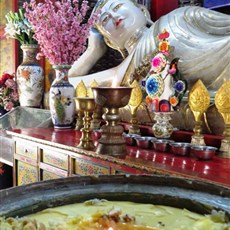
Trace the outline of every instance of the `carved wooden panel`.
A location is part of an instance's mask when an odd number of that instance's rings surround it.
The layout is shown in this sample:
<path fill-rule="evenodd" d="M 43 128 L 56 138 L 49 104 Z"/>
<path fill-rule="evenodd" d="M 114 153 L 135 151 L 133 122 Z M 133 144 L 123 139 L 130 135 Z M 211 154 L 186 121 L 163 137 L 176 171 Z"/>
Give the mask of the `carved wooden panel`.
<path fill-rule="evenodd" d="M 75 172 L 73 173 L 80 175 L 92 175 L 97 174 L 95 175 L 106 174 L 110 174 L 110 170 L 109 166 L 107 167 L 100 165 L 97 164 L 86 160 L 80 159 L 75 159 Z"/>
<path fill-rule="evenodd" d="M 38 180 L 38 176 L 37 167 L 20 161 L 18 161 L 17 164 L 17 186 L 31 183 L 39 181 Z"/>

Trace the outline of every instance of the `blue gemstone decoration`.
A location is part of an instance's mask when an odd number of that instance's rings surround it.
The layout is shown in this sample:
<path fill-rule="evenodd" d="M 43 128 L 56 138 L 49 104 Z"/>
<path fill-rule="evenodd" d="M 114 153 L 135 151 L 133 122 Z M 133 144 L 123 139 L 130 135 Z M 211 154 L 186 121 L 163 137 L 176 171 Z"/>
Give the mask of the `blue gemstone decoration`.
<path fill-rule="evenodd" d="M 159 88 L 159 83 L 157 79 L 153 77 L 150 77 L 146 82 L 146 89 L 148 94 L 153 95 L 154 95 L 158 92 Z"/>
<path fill-rule="evenodd" d="M 146 86 L 146 81 L 144 80 L 141 81 L 141 86 L 144 87 Z"/>
<path fill-rule="evenodd" d="M 180 80 L 176 82 L 174 86 L 175 90 L 180 93 L 184 91 L 186 87 L 184 82 Z"/>

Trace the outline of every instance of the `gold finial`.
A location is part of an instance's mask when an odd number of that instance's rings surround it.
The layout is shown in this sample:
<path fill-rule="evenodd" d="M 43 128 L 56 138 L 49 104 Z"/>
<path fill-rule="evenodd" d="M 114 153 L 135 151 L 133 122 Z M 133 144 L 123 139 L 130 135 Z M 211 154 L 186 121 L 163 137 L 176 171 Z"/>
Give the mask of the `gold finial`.
<path fill-rule="evenodd" d="M 96 80 L 94 79 L 90 86 L 87 90 L 87 96 L 89 97 L 93 97 L 92 87 L 98 87 L 99 86 Z"/>
<path fill-rule="evenodd" d="M 130 108 L 132 118 L 131 119 L 131 125 L 129 129 L 129 133 L 135 134 L 139 134 L 140 132 L 140 131 L 139 127 L 137 123 L 138 123 L 136 116 L 136 112 L 141 103 L 143 99 L 143 96 L 141 88 L 138 82 L 135 79 L 131 85 L 132 89 L 133 88 L 129 102 L 129 104 L 128 104 Z"/>
<path fill-rule="evenodd" d="M 75 96 L 78 97 L 86 97 L 87 95 L 87 89 L 83 81 L 81 80 L 79 84 L 77 86 L 75 90 Z"/>
<path fill-rule="evenodd" d="M 222 152 L 221 156 L 230 158 L 230 78 L 229 80 L 225 80 L 221 87 L 218 90 L 215 96 L 215 104 L 218 110 L 218 111 L 222 116 L 224 120 L 225 125 L 225 129 L 223 133 L 224 137 L 224 138 L 221 143 L 220 151 Z"/>
<path fill-rule="evenodd" d="M 210 105 L 210 96 L 207 89 L 201 80 L 198 80 L 195 84 L 191 89 L 189 93 L 188 100 L 190 108 L 194 115 L 195 119 L 195 121 L 194 134 L 192 138 L 192 144 L 201 145 L 205 145 L 203 136 L 201 134 L 202 129 L 201 127 L 202 123 L 201 121 L 201 117 L 206 110 L 207 110 Z"/>

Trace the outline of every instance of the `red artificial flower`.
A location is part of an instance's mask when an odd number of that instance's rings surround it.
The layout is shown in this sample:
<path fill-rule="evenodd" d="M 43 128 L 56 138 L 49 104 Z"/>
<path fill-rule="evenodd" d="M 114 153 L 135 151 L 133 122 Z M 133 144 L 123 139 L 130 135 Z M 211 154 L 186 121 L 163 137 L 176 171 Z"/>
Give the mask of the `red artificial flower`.
<path fill-rule="evenodd" d="M 159 34 L 158 37 L 160 40 L 167 39 L 170 35 L 166 30 L 165 28 L 162 32 L 162 33 Z"/>
<path fill-rule="evenodd" d="M 14 77 L 14 76 L 7 73 L 3 73 L 3 74 L 0 78 L 0 87 L 3 87 L 6 81 L 6 80 L 11 79 L 15 78 Z"/>

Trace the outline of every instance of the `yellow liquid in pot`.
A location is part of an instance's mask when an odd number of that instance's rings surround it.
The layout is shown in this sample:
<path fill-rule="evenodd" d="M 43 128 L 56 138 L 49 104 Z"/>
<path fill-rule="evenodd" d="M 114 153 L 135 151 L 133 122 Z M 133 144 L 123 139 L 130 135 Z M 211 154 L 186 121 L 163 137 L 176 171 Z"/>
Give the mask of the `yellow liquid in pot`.
<path fill-rule="evenodd" d="M 94 199 L 96 200 L 91 200 L 84 203 L 80 203 L 62 206 L 53 208 L 49 208 L 34 214 L 32 214 L 26 217 L 28 219 L 35 219 L 38 225 L 43 222 L 43 229 L 62 230 L 66 229 L 69 230 L 157 230 L 161 229 L 166 230 L 230 230 L 230 224 L 223 221 L 219 218 L 209 215 L 204 216 L 184 209 L 180 209 L 172 207 L 158 205 L 134 203 L 132 202 L 116 202 Z M 119 221 L 109 218 L 115 214 L 119 214 Z M 125 217 L 131 218 L 133 221 L 124 221 Z"/>

